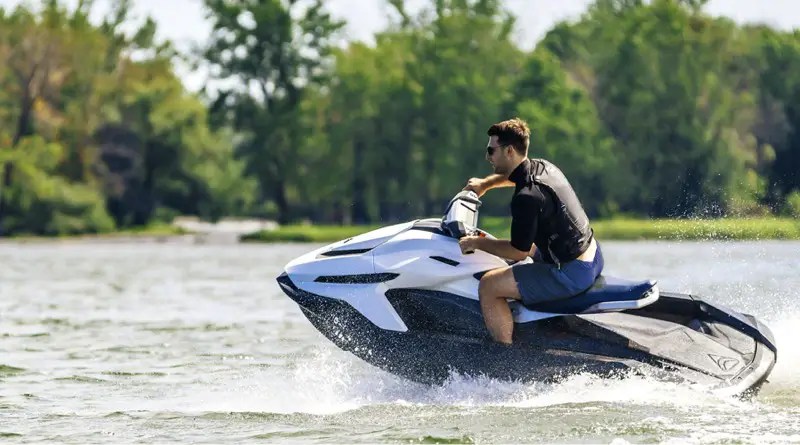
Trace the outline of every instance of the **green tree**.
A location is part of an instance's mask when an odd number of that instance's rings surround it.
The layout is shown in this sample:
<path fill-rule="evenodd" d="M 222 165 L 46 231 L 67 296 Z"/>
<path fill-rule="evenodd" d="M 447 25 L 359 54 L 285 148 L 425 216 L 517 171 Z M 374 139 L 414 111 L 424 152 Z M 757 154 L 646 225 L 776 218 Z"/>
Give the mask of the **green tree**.
<path fill-rule="evenodd" d="M 214 219 L 229 213 L 240 213 L 249 208 L 254 192 L 253 184 L 244 174 L 244 165 L 233 158 L 233 145 L 229 136 L 209 129 L 206 107 L 199 99 L 187 93 L 179 79 L 172 74 L 169 60 L 158 59 L 151 61 L 131 64 L 119 74 L 117 88 L 125 93 L 107 103 L 106 121 L 94 136 L 101 149 L 101 173 L 109 198 L 110 208 L 119 225 L 144 225 L 159 211 L 166 217 L 173 213 L 198 215 L 202 217 Z"/>
<path fill-rule="evenodd" d="M 226 134 L 209 130 L 206 106 L 196 97 L 187 93 L 173 71 L 172 60 L 175 55 L 169 42 L 155 43 L 155 23 L 149 19 L 129 33 L 130 0 L 116 1 L 110 15 L 98 27 L 89 22 L 91 2 L 81 2 L 71 11 L 56 0 L 47 0 L 37 12 L 21 5 L 8 15 L 0 9 L 0 56 L 5 64 L 0 64 L 0 165 L 0 214 L 3 228 L 8 232 L 57 233 L 108 230 L 115 226 L 105 209 L 109 210 L 118 225 L 145 224 L 160 210 L 162 215 L 189 213 L 211 218 L 246 210 L 253 194 L 252 182 L 243 176 L 243 164 L 233 159 L 233 145 Z"/>
<path fill-rule="evenodd" d="M 612 150 L 614 142 L 605 134 L 593 102 L 584 90 L 570 82 L 558 59 L 543 47 L 534 52 L 526 64 L 514 90 L 514 97 L 520 98 L 509 104 L 515 114 L 533 124 L 529 156 L 541 157 L 552 161 L 564 171 L 589 214 L 608 216 L 618 210 L 619 191 L 619 164 Z"/>
<path fill-rule="evenodd" d="M 71 232 L 92 231 L 109 228 L 108 217 L 97 202 L 102 202 L 101 194 L 91 185 L 72 184 L 80 178 L 61 175 L 73 151 L 54 142 L 59 139 L 66 119 L 64 91 L 74 84 L 83 72 L 77 56 L 81 50 L 95 50 L 101 40 L 87 28 L 87 11 L 83 4 L 70 13 L 55 0 L 43 2 L 39 15 L 22 5 L 9 14 L 0 11 L 0 54 L 4 58 L 0 74 L 0 83 L 3 91 L 2 112 L 6 118 L 0 126 L 0 149 L 6 153 L 0 157 L 0 231 L 7 232 L 23 230 L 36 233 L 54 233 L 62 230 Z M 56 161 L 41 162 L 40 150 L 51 154 Z"/>
<path fill-rule="evenodd" d="M 327 116 L 327 127 L 330 138 L 330 153 L 339 159 L 338 165 L 342 173 L 347 172 L 348 181 L 341 182 L 337 190 L 343 190 L 344 205 L 350 208 L 349 220 L 361 223 L 406 218 L 413 212 L 408 203 L 408 194 L 414 192 L 415 178 L 412 171 L 415 125 L 418 121 L 419 89 L 415 87 L 408 73 L 408 66 L 413 65 L 416 57 L 412 50 L 413 31 L 406 30 L 379 35 L 375 48 L 362 44 L 351 44 L 348 48 L 337 53 L 335 73 L 330 86 L 330 106 Z"/>
<path fill-rule="evenodd" d="M 343 24 L 332 19 L 323 7 L 323 2 L 318 0 L 309 5 L 278 0 L 255 2 L 247 1 L 205 0 L 213 30 L 209 45 L 203 54 L 216 78 L 226 80 L 234 86 L 221 88 L 212 108 L 218 120 L 229 124 L 242 138 L 238 151 L 247 164 L 248 172 L 257 177 L 259 184 L 259 201 L 272 201 L 277 207 L 279 221 L 287 221 L 290 217 L 289 190 L 297 186 L 294 172 L 300 168 L 296 163 L 304 160 L 295 154 L 304 137 L 299 113 L 303 94 L 309 87 L 322 83 L 325 78 L 332 45 L 336 32 Z"/>
<path fill-rule="evenodd" d="M 415 181 L 418 185 L 411 196 L 419 197 L 423 205 L 422 214 L 431 215 L 440 212 L 443 204 L 453 193 L 461 188 L 468 177 L 488 172 L 483 150 L 487 138 L 486 130 L 491 123 L 510 117 L 503 114 L 503 105 L 509 101 L 513 84 L 525 56 L 512 41 L 514 17 L 503 9 L 500 1 L 486 0 L 463 1 L 440 0 L 433 2 L 432 10 L 423 12 L 419 20 L 419 31 L 414 46 L 417 63 L 408 66 L 410 81 L 419 89 L 418 134 L 415 169 L 421 176 Z"/>
<path fill-rule="evenodd" d="M 783 207 L 787 197 L 794 191 L 800 190 L 800 106 L 800 81 L 787 73 L 792 73 L 800 67 L 800 32 L 786 33 L 764 32 L 762 41 L 762 52 L 766 68 L 762 72 L 761 83 L 764 94 L 764 101 L 771 106 L 764 107 L 766 112 L 762 114 L 773 118 L 769 120 L 765 119 L 763 135 L 774 148 L 774 162 L 768 173 L 769 183 L 768 201 L 777 209 Z"/>
<path fill-rule="evenodd" d="M 649 5 L 627 4 L 621 6 L 615 2 L 599 2 L 594 12 L 605 21 L 603 26 L 617 31 L 609 40 L 616 43 L 597 58 L 597 76 L 596 99 L 601 118 L 614 138 L 631 181 L 627 189 L 632 192 L 626 206 L 630 209 L 642 209 L 654 216 L 678 215 L 685 216 L 700 212 L 722 213 L 727 210 L 731 193 L 737 179 L 744 175 L 744 160 L 729 146 L 740 139 L 735 130 L 736 110 L 741 99 L 729 85 L 725 73 L 734 54 L 731 50 L 731 27 L 701 15 L 698 11 L 671 0 L 658 0 Z"/>

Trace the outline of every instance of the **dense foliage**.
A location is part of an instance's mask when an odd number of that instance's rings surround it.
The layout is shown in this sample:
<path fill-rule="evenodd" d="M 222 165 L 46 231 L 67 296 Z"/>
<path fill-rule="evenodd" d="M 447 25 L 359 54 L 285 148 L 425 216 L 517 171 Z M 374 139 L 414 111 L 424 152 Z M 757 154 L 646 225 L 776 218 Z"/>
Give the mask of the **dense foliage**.
<path fill-rule="evenodd" d="M 489 173 L 484 158 L 487 126 L 515 115 L 527 119 L 533 130 L 530 156 L 550 158 L 566 172 L 591 215 L 664 217 L 800 215 L 800 77 L 800 35 L 758 26 L 745 26 L 703 14 L 703 0 L 597 0 L 578 21 L 556 25 L 532 51 L 522 51 L 515 42 L 515 32 L 528 18 L 509 15 L 500 0 L 435 0 L 413 15 L 401 0 L 390 0 L 390 25 L 369 44 L 343 41 L 340 24 L 326 12 L 323 2 L 204 0 L 213 33 L 195 54 L 177 54 L 169 42 L 155 41 L 156 23 L 130 21 L 130 0 L 120 0 L 100 24 L 88 20 L 92 2 L 82 1 L 72 10 L 63 1 L 45 0 L 37 7 L 0 8 L 0 228 L 3 233 L 57 234 L 105 231 L 190 214 L 213 220 L 226 215 L 252 215 L 292 221 L 375 223 L 435 214 L 469 177 Z M 210 87 L 197 94 L 189 93 L 173 69 L 176 57 L 190 58 L 211 73 Z M 488 213 L 505 214 L 506 196 L 486 196 Z"/>

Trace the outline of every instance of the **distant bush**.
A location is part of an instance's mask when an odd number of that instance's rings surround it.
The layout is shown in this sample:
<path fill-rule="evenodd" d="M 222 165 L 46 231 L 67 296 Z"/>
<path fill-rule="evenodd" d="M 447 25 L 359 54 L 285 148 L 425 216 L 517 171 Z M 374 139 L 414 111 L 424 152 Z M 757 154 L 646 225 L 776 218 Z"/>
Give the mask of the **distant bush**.
<path fill-rule="evenodd" d="M 70 182 L 66 178 L 53 174 L 54 162 L 64 154 L 61 145 L 46 142 L 39 137 L 25 138 L 12 154 L 17 157 L 11 186 L 3 191 L 8 204 L 9 215 L 4 222 L 4 229 L 9 232 L 49 235 L 95 233 L 113 230 L 116 226 L 105 208 L 105 201 L 101 193 L 90 185 Z"/>
<path fill-rule="evenodd" d="M 788 215 L 795 218 L 800 218 L 800 191 L 795 191 L 787 196 L 786 201 L 785 210 Z"/>

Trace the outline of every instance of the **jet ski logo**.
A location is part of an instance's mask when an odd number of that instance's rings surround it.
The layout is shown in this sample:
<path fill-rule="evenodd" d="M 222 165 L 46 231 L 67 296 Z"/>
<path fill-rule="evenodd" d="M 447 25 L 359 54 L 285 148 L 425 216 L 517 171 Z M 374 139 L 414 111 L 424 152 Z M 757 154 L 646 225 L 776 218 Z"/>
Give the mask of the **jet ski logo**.
<path fill-rule="evenodd" d="M 738 360 L 733 358 L 720 356 L 712 354 L 707 355 L 716 363 L 718 367 L 724 371 L 728 371 L 734 368 L 739 362 Z"/>

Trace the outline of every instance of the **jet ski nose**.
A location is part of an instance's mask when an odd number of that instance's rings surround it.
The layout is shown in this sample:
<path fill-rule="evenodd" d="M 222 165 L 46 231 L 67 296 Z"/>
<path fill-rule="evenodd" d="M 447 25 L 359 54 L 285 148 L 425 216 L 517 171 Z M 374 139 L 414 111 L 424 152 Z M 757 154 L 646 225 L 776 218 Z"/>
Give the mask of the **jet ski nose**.
<path fill-rule="evenodd" d="M 288 296 L 292 297 L 298 291 L 296 286 L 289 277 L 285 271 L 275 279 L 281 288 Z"/>
<path fill-rule="evenodd" d="M 303 291 L 292 281 L 287 272 L 284 272 L 275 279 L 284 293 L 298 304 L 302 309 L 312 305 L 320 298 L 316 296 Z"/>

